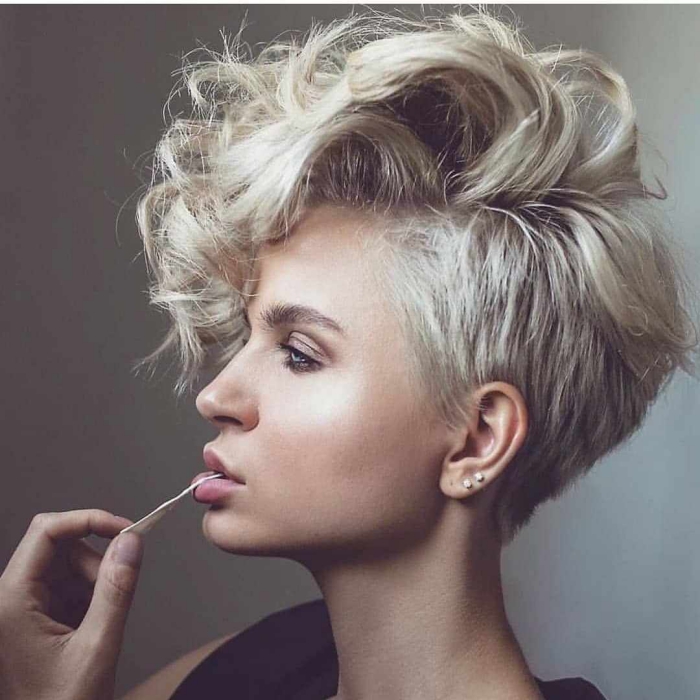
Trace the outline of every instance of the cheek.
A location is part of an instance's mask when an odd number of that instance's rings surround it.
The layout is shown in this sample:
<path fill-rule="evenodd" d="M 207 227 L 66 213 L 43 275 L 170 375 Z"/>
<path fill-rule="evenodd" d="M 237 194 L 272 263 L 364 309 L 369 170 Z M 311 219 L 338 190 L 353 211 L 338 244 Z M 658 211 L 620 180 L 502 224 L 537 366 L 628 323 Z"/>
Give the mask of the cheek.
<path fill-rule="evenodd" d="M 365 449 L 363 442 L 372 436 L 371 408 L 367 388 L 359 378 L 348 376 L 329 380 L 320 376 L 323 370 L 317 376 L 297 379 L 286 394 L 277 393 L 262 405 L 261 422 L 257 430 L 263 429 L 265 439 L 257 441 L 270 467 L 283 476 L 289 471 L 304 480 L 333 482 L 348 476 L 347 471 L 355 463 L 360 463 Z"/>
<path fill-rule="evenodd" d="M 362 428 L 365 398 L 361 387 L 356 381 L 324 381 L 320 376 L 301 377 L 280 392 L 279 387 L 271 388 L 272 394 L 261 405 L 261 426 L 266 435 L 265 444 L 277 446 L 290 453 L 305 454 L 319 446 L 328 447 L 333 439 L 342 439 L 346 435 L 356 435 Z"/>
<path fill-rule="evenodd" d="M 291 396 L 278 396 L 271 403 L 265 424 L 265 441 L 260 443 L 265 453 L 265 471 L 270 476 L 265 488 L 271 487 L 278 498 L 285 492 L 317 514 L 350 516 L 354 513 L 375 517 L 388 508 L 403 511 L 416 508 L 415 501 L 437 487 L 431 475 L 429 449 L 416 408 L 404 391 L 400 379 L 380 373 L 353 375 L 321 381 L 321 371 L 318 377 L 300 379 Z"/>

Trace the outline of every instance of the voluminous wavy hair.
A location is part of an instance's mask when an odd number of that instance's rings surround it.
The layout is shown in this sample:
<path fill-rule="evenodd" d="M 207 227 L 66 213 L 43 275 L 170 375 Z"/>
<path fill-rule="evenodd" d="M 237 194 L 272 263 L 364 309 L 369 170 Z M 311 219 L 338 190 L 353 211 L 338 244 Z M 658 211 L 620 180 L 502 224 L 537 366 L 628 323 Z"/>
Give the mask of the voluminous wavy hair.
<path fill-rule="evenodd" d="M 521 391 L 530 413 L 528 438 L 501 477 L 493 518 L 502 543 L 507 545 L 544 500 L 555 498 L 639 428 L 648 409 L 677 367 L 695 375 L 691 354 L 698 350 L 698 331 L 686 308 L 694 290 L 681 264 L 682 253 L 651 201 L 667 195 L 649 190 L 641 180 L 635 110 L 623 78 L 596 53 L 562 47 L 536 52 L 517 27 L 483 10 L 469 11 L 411 18 L 374 11 L 312 26 L 304 36 L 267 44 L 255 57 L 239 35 L 224 40 L 223 55 L 206 49 L 202 61 L 185 59 L 179 91 L 186 87 L 193 103 L 191 118 L 173 118 L 156 149 L 152 181 L 138 203 L 137 219 L 152 277 L 151 302 L 169 312 L 172 324 L 161 345 L 137 365 L 150 364 L 171 348 L 179 350 L 178 397 L 191 388 L 203 368 L 223 368 L 244 345 L 247 331 L 240 314 L 260 246 L 284 239 L 310 208 L 328 203 L 375 215 L 383 245 L 383 288 L 403 322 L 413 372 L 431 406 L 453 427 L 474 409 L 464 398 L 489 381 L 509 382 Z"/>

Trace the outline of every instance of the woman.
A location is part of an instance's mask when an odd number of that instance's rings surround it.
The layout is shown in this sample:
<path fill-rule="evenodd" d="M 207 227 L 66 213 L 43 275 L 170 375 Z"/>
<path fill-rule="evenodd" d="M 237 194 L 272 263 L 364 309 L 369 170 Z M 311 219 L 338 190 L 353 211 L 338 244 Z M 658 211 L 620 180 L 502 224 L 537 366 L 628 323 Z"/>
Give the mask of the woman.
<path fill-rule="evenodd" d="M 140 202 L 139 224 L 155 279 L 151 298 L 172 314 L 172 330 L 147 362 L 176 347 L 183 369 L 176 389 L 182 394 L 205 369 L 219 373 L 197 396 L 197 409 L 220 433 L 204 450 L 207 466 L 228 476 L 197 488 L 195 498 L 212 506 L 203 519 L 205 537 L 226 552 L 291 558 L 310 569 L 324 599 L 278 613 L 237 635 L 214 641 L 171 665 L 126 696 L 130 699 L 204 697 L 481 700 L 603 697 L 593 685 L 578 678 L 546 682 L 534 677 L 505 614 L 500 572 L 500 551 L 531 518 L 539 504 L 560 495 L 641 426 L 646 411 L 677 368 L 692 371 L 691 352 L 698 344 L 682 298 L 688 284 L 654 208 L 639 173 L 634 111 L 624 80 L 594 54 L 576 51 L 536 52 L 515 29 L 484 13 L 411 21 L 374 12 L 313 29 L 304 44 L 272 44 L 256 59 L 242 60 L 238 37 L 224 55 L 186 68 L 186 84 L 199 111 L 194 120 L 175 120 L 158 147 L 160 177 Z M 128 522 L 104 511 L 74 511 L 36 517 L 0 580 L 0 637 L 1 658 L 0 694 L 3 698 L 38 697 L 90 700 L 113 697 L 114 670 L 142 553 L 138 536 L 119 536 L 102 559 L 78 539 L 92 532 L 112 537 Z M 84 602 L 62 606 L 60 554 L 95 587 Z"/>

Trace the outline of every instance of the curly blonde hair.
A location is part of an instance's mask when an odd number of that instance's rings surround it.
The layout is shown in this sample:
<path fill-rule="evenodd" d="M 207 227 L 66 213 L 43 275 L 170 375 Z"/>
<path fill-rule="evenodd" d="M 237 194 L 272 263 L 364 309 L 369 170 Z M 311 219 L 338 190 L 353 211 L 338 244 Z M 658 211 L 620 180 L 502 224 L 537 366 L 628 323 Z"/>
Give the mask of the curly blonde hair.
<path fill-rule="evenodd" d="M 331 203 L 373 214 L 384 246 L 383 287 L 403 321 L 414 373 L 432 407 L 453 427 L 475 408 L 464 399 L 480 385 L 498 379 L 519 388 L 530 411 L 528 438 L 501 477 L 493 518 L 502 543 L 509 543 L 542 502 L 556 497 L 640 427 L 649 407 L 678 366 L 692 375 L 699 334 L 686 307 L 695 292 L 680 263 L 682 253 L 650 200 L 667 197 L 649 190 L 640 178 L 635 110 L 623 78 L 595 53 L 561 47 L 536 52 L 517 27 L 483 10 L 411 18 L 374 11 L 312 26 L 300 42 L 296 36 L 266 45 L 255 58 L 239 35 L 225 40 L 223 55 L 205 49 L 206 60 L 184 63 L 182 81 L 194 105 L 191 119 L 174 118 L 156 148 L 153 179 L 139 203 L 137 217 L 153 279 L 151 302 L 169 311 L 172 326 L 160 346 L 137 365 L 150 364 L 172 347 L 179 349 L 178 395 L 191 388 L 203 367 L 223 368 L 247 340 L 241 310 L 260 246 L 284 239 L 310 208 Z"/>

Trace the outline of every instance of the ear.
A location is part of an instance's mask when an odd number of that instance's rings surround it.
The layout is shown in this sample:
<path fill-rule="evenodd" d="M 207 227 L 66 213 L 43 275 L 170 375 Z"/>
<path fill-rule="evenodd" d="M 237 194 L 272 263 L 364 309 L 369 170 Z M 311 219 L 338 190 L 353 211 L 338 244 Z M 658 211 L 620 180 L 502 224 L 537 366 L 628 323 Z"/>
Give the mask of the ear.
<path fill-rule="evenodd" d="M 502 382 L 494 382 L 481 386 L 471 397 L 478 407 L 471 412 L 468 422 L 453 433 L 454 445 L 445 456 L 440 481 L 441 490 L 447 495 L 460 499 L 482 491 L 495 481 L 512 460 L 526 438 L 528 427 L 528 414 L 525 402 L 519 390 L 512 385 Z M 472 486 L 468 489 L 463 483 L 467 478 Z M 479 473 L 484 479 L 477 480 Z"/>

